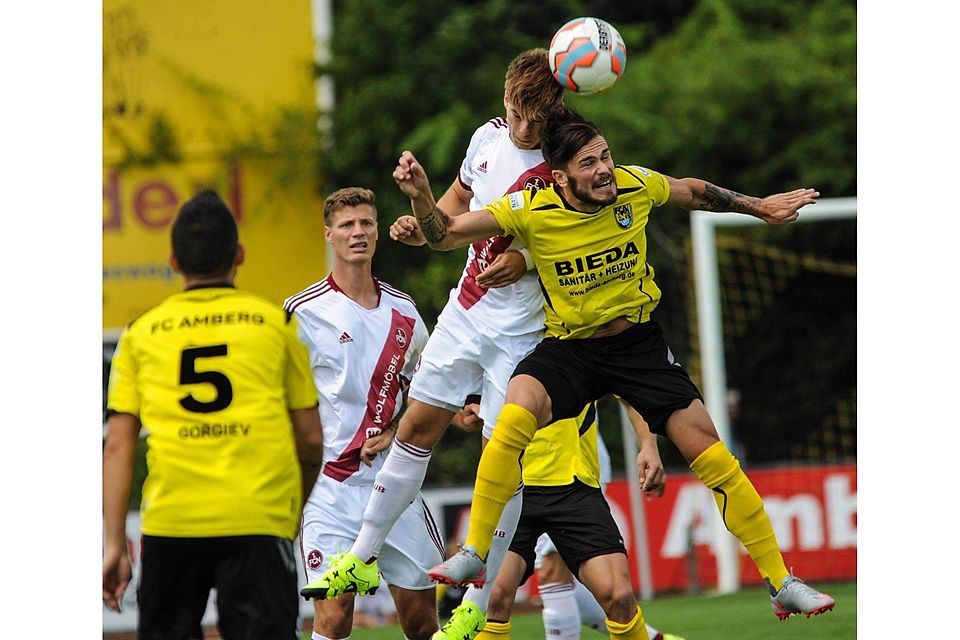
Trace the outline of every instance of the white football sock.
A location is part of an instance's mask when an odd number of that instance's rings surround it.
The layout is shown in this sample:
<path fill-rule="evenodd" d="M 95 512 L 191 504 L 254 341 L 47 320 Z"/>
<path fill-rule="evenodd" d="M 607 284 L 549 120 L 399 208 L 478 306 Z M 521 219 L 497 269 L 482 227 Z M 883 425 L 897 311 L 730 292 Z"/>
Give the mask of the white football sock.
<path fill-rule="evenodd" d="M 329 638 L 315 631 L 313 631 L 311 636 L 311 640 L 351 640 L 351 636 L 347 636 L 346 638 Z"/>
<path fill-rule="evenodd" d="M 497 575 L 508 550 L 519 521 L 522 508 L 522 485 L 506 504 L 499 520 L 487 559 L 486 564 L 487 575 L 484 587 L 479 589 L 471 585 L 466 592 L 463 599 L 477 605 L 482 611 L 486 612 L 489 600 Z"/>
<path fill-rule="evenodd" d="M 590 628 L 601 632 L 604 634 L 608 634 L 605 622 L 606 618 L 604 611 L 592 593 L 581 583 L 577 581 L 574 588 L 574 596 L 576 600 L 576 604 L 582 624 Z"/>
<path fill-rule="evenodd" d="M 376 475 L 374 487 L 364 512 L 361 530 L 351 549 L 354 554 L 363 561 L 379 555 L 382 546 L 390 530 L 402 513 L 416 498 L 422 486 L 432 451 L 420 448 L 395 439 L 383 466 Z"/>
<path fill-rule="evenodd" d="M 577 604 L 574 585 L 567 583 L 551 583 L 540 585 L 539 590 L 543 605 L 542 615 L 546 637 L 552 640 L 578 640 L 580 635 L 581 618 Z"/>

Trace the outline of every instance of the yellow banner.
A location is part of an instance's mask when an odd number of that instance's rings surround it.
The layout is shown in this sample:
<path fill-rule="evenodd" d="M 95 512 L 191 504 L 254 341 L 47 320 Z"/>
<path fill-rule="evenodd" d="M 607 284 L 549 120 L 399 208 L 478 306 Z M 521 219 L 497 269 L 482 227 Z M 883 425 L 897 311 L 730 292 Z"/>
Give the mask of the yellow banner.
<path fill-rule="evenodd" d="M 201 188 L 215 188 L 237 217 L 241 242 L 247 247 L 247 260 L 238 273 L 237 285 L 277 302 L 326 274 L 318 167 L 320 142 L 317 130 L 316 88 L 313 70 L 314 43 L 310 0 L 286 0 L 270 3 L 248 0 L 105 0 L 103 43 L 103 329 L 117 329 L 183 286 L 169 266 L 169 226 L 180 206 Z"/>

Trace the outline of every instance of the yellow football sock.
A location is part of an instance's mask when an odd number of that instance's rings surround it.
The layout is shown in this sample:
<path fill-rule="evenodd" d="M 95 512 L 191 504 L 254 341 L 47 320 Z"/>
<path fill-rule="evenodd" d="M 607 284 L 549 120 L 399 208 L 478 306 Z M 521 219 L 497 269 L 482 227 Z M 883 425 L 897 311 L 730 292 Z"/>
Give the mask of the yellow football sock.
<path fill-rule="evenodd" d="M 488 620 L 483 630 L 476 636 L 475 640 L 511 640 L 511 630 L 512 626 L 510 621 L 503 622 Z"/>
<path fill-rule="evenodd" d="M 643 616 L 639 606 L 637 606 L 636 614 L 628 623 L 619 623 L 606 619 L 605 622 L 611 639 L 634 640 L 649 640 L 649 635 L 647 631 Z"/>
<path fill-rule="evenodd" d="M 508 403 L 502 408 L 491 439 L 483 450 L 478 466 L 471 508 L 470 523 L 465 545 L 474 547 L 480 557 L 486 559 L 498 521 L 505 505 L 514 494 L 521 481 L 521 467 L 519 459 L 537 431 L 537 420 L 533 414 L 516 404 Z"/>
<path fill-rule="evenodd" d="M 703 452 L 690 464 L 691 469 L 712 491 L 726 527 L 743 543 L 762 577 L 769 579 L 774 588 L 779 590 L 788 574 L 771 524 L 760 496 L 741 468 L 739 462 L 719 440 Z"/>

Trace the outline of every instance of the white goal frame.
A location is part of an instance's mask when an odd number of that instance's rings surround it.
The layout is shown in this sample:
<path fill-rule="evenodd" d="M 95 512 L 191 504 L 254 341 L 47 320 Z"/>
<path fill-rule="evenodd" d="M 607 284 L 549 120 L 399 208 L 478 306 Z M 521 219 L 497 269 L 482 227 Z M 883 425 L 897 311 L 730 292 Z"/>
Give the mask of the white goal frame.
<path fill-rule="evenodd" d="M 715 228 L 764 224 L 761 220 L 744 214 L 695 211 L 691 213 L 691 232 L 695 278 L 696 304 L 701 364 L 702 390 L 706 408 L 716 426 L 720 439 L 732 449 L 733 445 L 726 400 L 727 388 L 720 296 L 720 285 Z M 718 593 L 730 593 L 739 589 L 739 544 L 719 520 L 716 534 Z M 857 197 L 824 199 L 803 208 L 795 224 L 835 219 L 856 218 Z"/>

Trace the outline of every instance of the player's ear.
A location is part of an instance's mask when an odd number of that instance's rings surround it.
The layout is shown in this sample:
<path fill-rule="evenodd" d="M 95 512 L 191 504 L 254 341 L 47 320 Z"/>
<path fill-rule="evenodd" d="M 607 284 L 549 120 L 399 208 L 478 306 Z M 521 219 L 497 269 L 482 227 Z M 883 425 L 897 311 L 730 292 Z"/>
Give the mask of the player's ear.
<path fill-rule="evenodd" d="M 168 257 L 168 261 L 170 265 L 175 273 L 182 274 L 182 270 L 178 261 L 172 249 Z"/>
<path fill-rule="evenodd" d="M 238 266 L 242 265 L 245 259 L 245 249 L 243 244 L 238 243 L 234 262 L 234 266 Z"/>
<path fill-rule="evenodd" d="M 568 185 L 568 178 L 566 172 L 554 168 L 551 172 L 553 176 L 555 182 L 559 187 L 564 188 Z"/>

